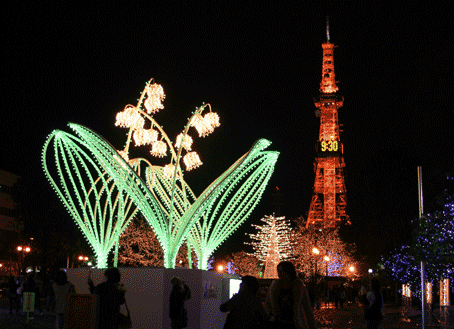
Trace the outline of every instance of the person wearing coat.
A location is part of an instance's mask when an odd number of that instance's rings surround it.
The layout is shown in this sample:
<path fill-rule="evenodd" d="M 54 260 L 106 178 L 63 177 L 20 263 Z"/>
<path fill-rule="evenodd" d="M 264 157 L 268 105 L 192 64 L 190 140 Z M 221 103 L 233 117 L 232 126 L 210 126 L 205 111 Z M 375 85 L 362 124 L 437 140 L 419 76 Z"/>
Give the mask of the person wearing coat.
<path fill-rule="evenodd" d="M 98 295 L 99 299 L 99 328 L 106 329 L 118 329 L 118 319 L 120 311 L 120 306 L 125 303 L 125 291 L 120 283 L 121 279 L 121 274 L 118 268 L 112 267 L 114 268 L 109 268 L 103 273 L 107 280 L 95 286 L 91 278 L 88 278 L 90 293 Z"/>
<path fill-rule="evenodd" d="M 293 263 L 285 261 L 278 264 L 277 268 L 279 279 L 273 281 L 267 293 L 266 300 L 266 305 L 269 315 L 268 321 L 275 324 L 275 328 L 290 329 L 303 329 L 307 328 L 312 329 L 316 328 L 315 321 L 307 290 L 303 282 L 297 278 L 296 272 Z"/>

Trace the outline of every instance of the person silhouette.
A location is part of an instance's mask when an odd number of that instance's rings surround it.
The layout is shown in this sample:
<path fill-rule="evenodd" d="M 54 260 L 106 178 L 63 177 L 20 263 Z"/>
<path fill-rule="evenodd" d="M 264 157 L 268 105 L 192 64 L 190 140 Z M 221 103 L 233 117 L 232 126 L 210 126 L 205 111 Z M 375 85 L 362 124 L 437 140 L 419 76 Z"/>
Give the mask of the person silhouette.
<path fill-rule="evenodd" d="M 263 328 L 266 324 L 266 312 L 262 304 L 261 300 L 257 295 L 260 286 L 258 279 L 252 276 L 243 276 L 239 292 L 226 302 L 220 305 L 220 312 L 230 312 L 228 313 L 223 329 L 235 329 L 239 328 L 256 329 Z"/>
<path fill-rule="evenodd" d="M 62 329 L 63 327 L 65 304 L 67 299 L 70 294 L 74 294 L 76 293 L 74 285 L 67 280 L 67 275 L 65 271 L 60 270 L 56 273 L 55 280 L 53 287 L 55 298 L 55 312 L 57 313 L 56 324 L 56 329 Z"/>
<path fill-rule="evenodd" d="M 269 314 L 269 322 L 276 324 L 276 328 L 284 329 L 285 328 L 298 329 L 307 328 L 312 329 L 316 327 L 314 317 L 307 290 L 304 284 L 297 276 L 294 265 L 288 261 L 284 261 L 279 263 L 277 267 L 279 279 L 273 281 L 267 293 L 266 304 Z"/>
<path fill-rule="evenodd" d="M 99 327 L 105 329 L 118 329 L 118 315 L 120 311 L 120 305 L 125 304 L 125 291 L 120 283 L 121 275 L 118 268 L 109 268 L 104 273 L 107 280 L 95 287 L 91 277 L 88 278 L 88 282 L 90 290 L 90 293 L 95 294 L 99 296 Z"/>
<path fill-rule="evenodd" d="M 190 299 L 191 293 L 189 288 L 184 281 L 179 278 L 174 276 L 170 281 L 173 287 L 171 293 L 169 303 L 169 316 L 171 320 L 171 329 L 179 329 L 187 327 L 188 318 L 186 309 L 184 308 L 184 304 L 186 300 Z"/>
<path fill-rule="evenodd" d="M 375 329 L 379 328 L 383 315 L 384 307 L 380 284 L 379 280 L 377 278 L 373 278 L 370 282 L 371 291 L 367 293 L 364 287 L 361 288 L 362 302 L 365 307 L 364 312 L 365 310 L 364 316 L 366 323 L 366 329 Z"/>

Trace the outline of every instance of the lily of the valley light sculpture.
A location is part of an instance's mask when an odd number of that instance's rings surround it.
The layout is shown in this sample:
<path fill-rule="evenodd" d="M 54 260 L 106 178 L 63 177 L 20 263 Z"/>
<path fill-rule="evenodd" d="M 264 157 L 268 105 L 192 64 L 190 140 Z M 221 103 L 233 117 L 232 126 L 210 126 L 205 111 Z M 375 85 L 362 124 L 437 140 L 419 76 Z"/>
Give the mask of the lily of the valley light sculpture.
<path fill-rule="evenodd" d="M 193 248 L 197 255 L 199 269 L 206 269 L 209 257 L 220 244 L 243 223 L 252 211 L 262 195 L 271 175 L 279 152 L 264 150 L 272 143 L 263 139 L 256 142 L 251 149 L 220 176 L 197 198 L 184 179 L 180 163 L 182 158 L 188 171 L 197 168 L 201 163 L 200 157 L 192 149 L 193 139 L 187 134 L 192 126 L 196 129 L 200 137 L 204 137 L 219 126 L 219 117 L 208 104 L 199 107 L 190 118 L 182 133 L 177 136 L 174 146 L 161 126 L 155 121 L 152 114 L 163 108 L 162 101 L 165 96 L 161 86 L 149 80 L 136 106 L 128 105 L 117 116 L 116 126 L 130 128 L 124 150 L 117 151 L 103 138 L 86 127 L 74 124 L 68 124 L 76 133 L 78 137 L 56 130 L 50 135 L 44 146 L 43 158 L 44 170 L 51 183 L 92 246 L 98 259 L 97 267 L 107 267 L 107 254 L 115 245 L 117 256 L 119 237 L 139 208 L 155 232 L 163 250 L 165 268 L 174 268 L 177 251 L 185 240 L 188 244 L 188 250 Z M 133 139 L 136 145 L 151 145 L 150 155 L 162 157 L 170 150 L 171 162 L 164 166 L 153 165 L 145 158 L 129 159 L 129 148 Z M 47 163 L 47 152 L 52 140 L 55 153 L 55 162 L 58 180 L 52 178 Z M 208 108 L 209 112 L 202 116 L 203 111 Z M 151 128 L 144 129 L 146 122 Z"/>

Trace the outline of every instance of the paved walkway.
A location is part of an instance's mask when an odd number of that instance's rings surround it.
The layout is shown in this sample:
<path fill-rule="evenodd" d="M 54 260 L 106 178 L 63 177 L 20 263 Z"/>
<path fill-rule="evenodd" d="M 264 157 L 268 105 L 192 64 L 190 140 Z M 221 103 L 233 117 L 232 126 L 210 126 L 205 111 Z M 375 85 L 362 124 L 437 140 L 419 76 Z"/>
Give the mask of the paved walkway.
<path fill-rule="evenodd" d="M 333 328 L 344 329 L 363 329 L 365 326 L 363 312 L 363 307 L 350 304 L 342 309 L 336 309 L 331 305 L 327 308 L 322 307 L 320 310 L 315 310 L 314 315 L 318 324 L 318 329 L 329 329 Z M 405 309 L 391 305 L 385 305 L 385 315 L 380 328 L 387 329 L 402 328 L 400 329 L 421 328 L 421 311 L 414 309 Z M 444 310 L 446 311 L 442 315 L 439 310 L 435 310 L 433 319 L 426 319 L 426 328 L 434 328 L 447 329 L 454 328 L 454 305 Z"/>
<path fill-rule="evenodd" d="M 318 329 L 329 329 L 333 328 L 340 329 L 361 329 L 365 328 L 362 307 L 350 304 L 341 309 L 336 309 L 332 306 L 327 308 L 323 307 L 319 310 L 314 310 L 314 315 L 318 323 Z M 7 298 L 0 298 L 0 329 L 21 329 L 30 328 L 51 329 L 55 328 L 55 315 L 50 314 L 34 315 L 34 319 L 30 319 L 28 324 L 26 324 L 26 314 L 17 314 L 9 315 Z M 388 304 L 385 308 L 385 317 L 381 325 L 381 329 L 406 329 L 421 328 L 421 312 L 414 309 L 405 310 L 400 307 L 393 307 Z M 427 329 L 432 328 L 449 329 L 454 328 L 454 305 L 440 312 L 440 310 L 436 310 L 434 314 L 437 318 L 441 319 L 446 318 L 445 323 L 440 323 L 435 320 L 427 323 Z"/>

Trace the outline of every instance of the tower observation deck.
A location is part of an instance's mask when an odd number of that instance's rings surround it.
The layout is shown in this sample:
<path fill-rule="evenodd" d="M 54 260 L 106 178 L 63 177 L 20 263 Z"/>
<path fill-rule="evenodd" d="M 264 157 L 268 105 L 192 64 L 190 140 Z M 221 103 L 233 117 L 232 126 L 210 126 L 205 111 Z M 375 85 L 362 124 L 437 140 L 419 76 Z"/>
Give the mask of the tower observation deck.
<path fill-rule="evenodd" d="M 336 94 L 338 90 L 335 79 L 333 52 L 335 46 L 330 42 L 329 29 L 329 24 L 327 20 L 327 38 L 326 42 L 322 44 L 323 54 L 322 79 L 320 85 L 320 94 L 314 101 L 316 108 L 316 116 L 320 118 L 320 123 L 319 138 L 316 144 L 316 154 L 314 163 L 315 181 L 313 189 L 313 193 L 307 219 L 306 227 L 325 228 L 331 228 L 342 222 L 350 223 L 346 210 L 347 201 L 344 172 L 345 164 L 343 154 L 343 145 L 340 139 L 339 132 L 338 111 L 343 105 L 343 97 Z"/>

